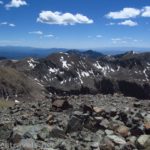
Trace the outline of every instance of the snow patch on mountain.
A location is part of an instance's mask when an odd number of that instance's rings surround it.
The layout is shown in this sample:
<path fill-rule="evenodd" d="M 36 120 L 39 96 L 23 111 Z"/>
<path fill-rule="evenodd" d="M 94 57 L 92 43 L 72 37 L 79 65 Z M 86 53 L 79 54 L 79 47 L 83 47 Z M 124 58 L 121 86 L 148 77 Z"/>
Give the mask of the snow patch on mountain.
<path fill-rule="evenodd" d="M 143 72 L 147 81 L 149 81 L 148 76 L 146 72 L 148 70 L 144 69 Z"/>
<path fill-rule="evenodd" d="M 60 61 L 62 63 L 62 67 L 68 69 L 69 69 L 69 68 L 71 65 L 67 63 L 67 61 L 63 58 L 65 57 L 61 56 Z"/>
<path fill-rule="evenodd" d="M 49 73 L 56 73 L 60 70 L 59 69 L 53 68 L 49 68 Z"/>
<path fill-rule="evenodd" d="M 35 68 L 38 62 L 36 61 L 32 58 L 28 59 L 30 60 L 27 60 L 28 63 L 30 68 L 33 69 Z"/>

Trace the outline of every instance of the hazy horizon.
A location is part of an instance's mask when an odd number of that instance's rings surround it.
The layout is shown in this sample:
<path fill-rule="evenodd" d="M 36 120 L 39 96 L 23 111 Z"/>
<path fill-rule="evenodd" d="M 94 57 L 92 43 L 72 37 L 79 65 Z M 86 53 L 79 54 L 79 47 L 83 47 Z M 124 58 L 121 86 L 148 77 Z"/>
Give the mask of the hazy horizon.
<path fill-rule="evenodd" d="M 2 50 L 2 48 L 7 48 L 5 49 L 12 48 L 22 48 L 37 49 L 41 49 L 46 50 L 55 49 L 62 50 L 60 49 L 64 50 L 62 49 L 71 50 L 82 50 L 80 51 L 93 50 L 97 51 L 106 50 L 106 51 L 109 50 L 107 51 L 112 50 L 114 50 L 127 51 L 125 50 L 129 51 L 133 50 L 134 51 L 141 51 L 150 50 L 150 47 L 128 47 L 126 46 L 122 47 L 124 46 L 116 47 L 97 47 L 93 48 L 95 47 L 91 48 L 93 47 L 89 48 L 91 47 L 86 48 L 82 48 L 70 47 L 40 47 L 28 46 L 24 46 L 16 45 L 18 46 L 10 45 L 0 45 L 0 50 Z"/>

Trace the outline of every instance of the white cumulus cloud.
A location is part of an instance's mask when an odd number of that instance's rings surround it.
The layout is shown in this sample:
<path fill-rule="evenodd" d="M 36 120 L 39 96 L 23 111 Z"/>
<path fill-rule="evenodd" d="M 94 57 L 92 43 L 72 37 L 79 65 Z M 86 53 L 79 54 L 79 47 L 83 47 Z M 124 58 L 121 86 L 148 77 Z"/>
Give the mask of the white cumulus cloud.
<path fill-rule="evenodd" d="M 147 6 L 143 8 L 142 11 L 142 17 L 150 17 L 150 6 Z"/>
<path fill-rule="evenodd" d="M 31 31 L 33 32 L 29 32 L 29 34 L 34 34 L 39 35 L 43 35 L 43 32 L 41 31 Z"/>
<path fill-rule="evenodd" d="M 10 3 L 9 3 L 5 5 L 6 9 L 9 9 L 13 7 L 18 8 L 22 6 L 28 5 L 26 4 L 28 3 L 24 0 L 11 0 Z"/>
<path fill-rule="evenodd" d="M 118 11 L 110 12 L 107 14 L 106 15 L 107 18 L 112 19 L 126 19 L 140 17 L 150 17 L 150 6 L 146 6 L 140 9 L 136 8 L 123 8 L 122 10 Z"/>
<path fill-rule="evenodd" d="M 122 8 L 124 9 L 116 12 L 109 12 L 106 16 L 107 18 L 116 19 L 123 19 L 134 18 L 138 16 L 139 14 L 140 16 L 141 10 L 134 8 Z"/>
<path fill-rule="evenodd" d="M 131 27 L 139 25 L 138 24 L 138 23 L 131 20 L 126 20 L 117 24 L 120 24 L 118 25 L 130 26 Z"/>
<path fill-rule="evenodd" d="M 39 22 L 49 24 L 67 25 L 74 25 L 78 23 L 79 24 L 92 24 L 94 21 L 93 20 L 88 18 L 88 17 L 78 13 L 79 14 L 74 14 L 76 15 L 69 13 L 63 13 L 59 12 L 55 11 L 57 12 L 47 11 L 42 11 L 39 15 L 38 19 L 37 17 L 37 22 Z"/>

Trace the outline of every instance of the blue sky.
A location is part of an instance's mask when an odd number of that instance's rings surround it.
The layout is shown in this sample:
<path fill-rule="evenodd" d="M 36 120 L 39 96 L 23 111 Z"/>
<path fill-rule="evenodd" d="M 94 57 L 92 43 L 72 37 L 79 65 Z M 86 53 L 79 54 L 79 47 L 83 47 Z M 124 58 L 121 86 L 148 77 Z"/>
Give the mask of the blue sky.
<path fill-rule="evenodd" d="M 26 46 L 39 47 L 52 48 L 50 47 L 71 48 L 86 48 L 117 47 L 150 47 L 150 4 L 149 0 L 0 0 L 0 45 Z"/>

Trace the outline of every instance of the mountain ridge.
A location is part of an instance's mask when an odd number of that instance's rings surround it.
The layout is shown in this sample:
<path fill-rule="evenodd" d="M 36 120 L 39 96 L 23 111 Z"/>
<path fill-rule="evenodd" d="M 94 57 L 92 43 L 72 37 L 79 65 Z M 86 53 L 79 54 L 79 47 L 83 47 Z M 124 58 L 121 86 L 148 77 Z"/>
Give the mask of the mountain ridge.
<path fill-rule="evenodd" d="M 1 56 L 5 57 L 9 59 L 22 59 L 26 57 L 43 58 L 47 56 L 52 53 L 59 52 L 66 52 L 71 50 L 75 50 L 80 52 L 84 52 L 89 50 L 87 49 L 79 49 L 61 48 L 38 48 L 34 47 L 16 46 L 0 46 L 0 50 Z M 106 47 L 102 48 L 93 48 L 92 50 L 105 55 L 115 55 L 125 53 L 127 51 L 132 50 L 136 50 L 136 52 L 150 51 L 149 50 L 150 48 L 139 48 L 121 47 L 123 48 L 117 47 L 112 48 Z"/>
<path fill-rule="evenodd" d="M 53 94 L 63 95 L 82 94 L 95 94 L 99 93 L 104 94 L 110 94 L 121 93 L 126 96 L 130 96 L 142 99 L 146 99 L 150 98 L 150 86 L 149 82 L 150 78 L 150 53 L 140 53 L 136 54 L 132 52 L 114 56 L 107 56 L 100 53 L 100 57 L 93 57 L 93 53 L 97 55 L 97 52 L 92 51 L 89 56 L 89 53 L 81 52 L 72 51 L 70 52 L 59 52 L 51 54 L 44 58 L 39 59 L 35 59 L 31 57 L 29 58 L 16 61 L 6 60 L 0 62 L 0 66 L 6 67 L 10 67 L 17 70 L 19 72 L 24 73 L 27 77 L 31 79 L 35 82 L 40 86 L 45 87 L 46 93 Z"/>

